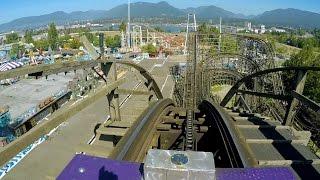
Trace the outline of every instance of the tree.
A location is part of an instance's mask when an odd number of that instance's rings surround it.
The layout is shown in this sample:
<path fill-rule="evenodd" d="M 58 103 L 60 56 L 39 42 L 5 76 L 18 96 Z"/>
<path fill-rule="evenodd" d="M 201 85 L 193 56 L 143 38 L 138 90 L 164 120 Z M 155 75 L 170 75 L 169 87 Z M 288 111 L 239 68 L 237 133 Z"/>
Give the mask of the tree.
<path fill-rule="evenodd" d="M 215 34 L 219 34 L 219 30 L 217 28 L 208 26 L 207 25 L 206 23 L 202 23 L 198 28 L 198 32 L 202 33 L 203 34 L 210 34 L 214 33 Z"/>
<path fill-rule="evenodd" d="M 52 23 L 49 25 L 48 34 L 48 38 L 49 46 L 54 49 L 58 48 L 57 47 L 58 37 L 58 32 L 54 23 Z"/>
<path fill-rule="evenodd" d="M 81 47 L 81 41 L 80 43 L 79 39 L 72 38 L 74 39 L 70 40 L 69 44 L 68 42 L 70 48 L 73 49 L 79 49 L 80 45 Z"/>
<path fill-rule="evenodd" d="M 9 53 L 9 54 L 12 59 L 19 58 L 19 57 L 22 53 L 23 51 L 24 53 L 25 49 L 23 45 L 20 46 L 19 44 L 13 44 L 11 49 Z"/>
<path fill-rule="evenodd" d="M 149 45 L 146 45 L 141 48 L 143 50 L 141 51 L 147 53 L 152 54 L 156 54 L 157 52 L 157 48 L 151 44 L 147 44 Z"/>
<path fill-rule="evenodd" d="M 93 44 L 95 46 L 99 46 L 99 41 L 98 34 L 94 34 L 89 32 L 85 32 L 84 34 L 87 38 L 89 42 Z"/>
<path fill-rule="evenodd" d="M 123 22 L 122 22 L 119 27 L 119 30 L 123 32 L 126 32 L 127 27 L 125 23 Z"/>
<path fill-rule="evenodd" d="M 118 35 L 116 35 L 112 37 L 111 36 L 107 37 L 106 38 L 105 42 L 107 47 L 112 48 L 122 47 L 121 46 L 121 37 Z"/>
<path fill-rule="evenodd" d="M 198 31 L 201 33 L 207 33 L 208 27 L 207 29 L 206 23 L 202 23 L 198 28 Z"/>
<path fill-rule="evenodd" d="M 165 30 L 158 26 L 154 28 L 156 30 L 154 31 L 161 32 L 165 32 Z"/>
<path fill-rule="evenodd" d="M 69 42 L 69 40 L 72 40 L 72 37 L 70 35 L 66 34 L 67 35 L 61 36 L 59 37 L 58 41 L 59 45 L 63 46 Z"/>
<path fill-rule="evenodd" d="M 49 46 L 49 41 L 46 39 L 40 39 L 42 40 L 35 41 L 34 44 L 35 48 L 40 50 L 40 49 L 44 50 L 48 50 Z"/>
<path fill-rule="evenodd" d="M 30 30 L 26 30 L 25 33 L 24 38 L 26 43 L 34 43 L 34 41 L 32 37 L 32 31 Z"/>
<path fill-rule="evenodd" d="M 6 44 L 8 44 L 15 43 L 19 41 L 19 35 L 17 33 L 13 32 L 14 33 L 7 34 L 6 37 Z"/>
<path fill-rule="evenodd" d="M 291 56 L 290 60 L 286 61 L 283 65 L 287 67 L 294 66 L 320 66 L 320 56 L 315 53 L 313 49 L 309 47 L 305 47 L 297 54 Z M 315 72 L 309 71 L 311 72 L 308 72 L 307 78 L 304 90 L 304 95 L 317 102 L 320 102 L 320 72 Z M 284 84 L 288 87 L 287 92 L 290 92 L 294 87 L 293 88 L 294 83 L 295 75 L 291 73 L 285 73 L 284 76 Z"/>

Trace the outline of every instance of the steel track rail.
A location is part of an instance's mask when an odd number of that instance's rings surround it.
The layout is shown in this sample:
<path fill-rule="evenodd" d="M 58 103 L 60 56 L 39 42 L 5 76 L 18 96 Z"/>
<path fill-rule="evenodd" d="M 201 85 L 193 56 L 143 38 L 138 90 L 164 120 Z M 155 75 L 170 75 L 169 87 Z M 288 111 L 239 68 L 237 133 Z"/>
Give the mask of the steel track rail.
<path fill-rule="evenodd" d="M 223 111 L 223 110 L 213 103 L 212 104 L 212 100 L 208 99 L 208 100 L 203 101 L 203 105 L 202 108 L 204 108 L 211 114 L 219 127 L 218 127 L 221 135 L 224 139 L 224 144 L 228 152 L 228 155 L 230 159 L 230 163 L 233 167 L 238 168 L 243 166 L 244 167 L 251 167 L 254 165 L 254 161 L 252 161 L 252 158 L 248 152 L 248 151 L 242 142 L 237 135 L 236 131 L 233 125 L 232 126 L 232 122 Z M 242 165 L 241 164 L 238 159 L 240 158 Z M 239 158 L 236 158 L 238 154 Z"/>
<path fill-rule="evenodd" d="M 109 157 L 118 160 L 135 161 L 139 161 L 144 160 L 139 157 L 140 152 L 147 151 L 148 146 L 144 145 L 152 138 L 154 128 L 153 128 L 162 113 L 166 108 L 174 106 L 173 100 L 169 99 L 162 99 L 164 100 L 159 100 L 155 103 L 149 106 L 149 108 L 143 112 L 141 116 L 137 120 L 128 131 L 125 136 L 121 138 L 119 142 L 111 153 Z"/>

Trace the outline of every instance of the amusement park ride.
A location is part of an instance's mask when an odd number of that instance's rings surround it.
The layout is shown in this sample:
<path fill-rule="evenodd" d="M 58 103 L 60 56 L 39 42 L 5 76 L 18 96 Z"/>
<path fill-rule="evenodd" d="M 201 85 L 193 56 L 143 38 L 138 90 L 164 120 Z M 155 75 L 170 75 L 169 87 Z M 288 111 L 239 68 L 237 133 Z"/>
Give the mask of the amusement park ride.
<path fill-rule="evenodd" d="M 319 112 L 320 106 L 302 94 L 308 72 L 320 71 L 320 67 L 276 67 L 274 50 L 269 43 L 261 39 L 243 35 L 221 33 L 217 34 L 200 34 L 197 30 L 195 14 L 188 14 L 188 24 L 191 16 L 194 20 L 194 32 L 190 32 L 188 25 L 184 52 L 186 65 L 183 69 L 179 66 L 172 68 L 171 74 L 175 81 L 172 98 L 165 98 L 154 77 L 144 67 L 128 59 L 118 60 L 104 55 L 103 36 L 100 36 L 100 55 L 85 37 L 80 38 L 93 60 L 82 62 L 67 62 L 59 64 L 31 66 L 0 73 L 0 80 L 20 76 L 47 76 L 61 72 L 100 68 L 99 76 L 105 84 L 82 101 L 53 114 L 52 119 L 37 126 L 0 151 L 0 165 L 4 164 L 30 144 L 56 127 L 100 97 L 106 97 L 111 118 L 106 123 L 98 125 L 94 128 L 96 142 L 80 146 L 74 153 L 74 157 L 56 178 L 60 180 L 69 179 L 133 179 L 159 180 L 186 179 L 191 180 L 214 179 L 220 180 L 235 179 L 318 179 L 320 170 L 320 158 L 308 148 L 308 142 L 316 138 L 309 130 L 304 121 L 296 118 L 296 113 L 301 106 L 307 107 L 310 111 Z M 121 93 L 144 97 L 142 103 L 149 105 L 132 124 L 128 124 L 120 115 L 128 113 L 120 110 L 119 97 Z M 117 69 L 125 66 L 133 69 L 141 76 L 143 90 L 119 88 L 127 80 L 117 76 Z M 290 72 L 295 77 L 294 84 L 290 91 L 283 85 L 282 74 Z M 212 90 L 212 86 L 226 85 L 230 87 L 225 96 L 220 97 Z M 127 37 L 132 35 L 129 16 Z M 130 49 L 132 45 L 129 37 L 126 43 Z M 140 39 L 142 43 L 141 27 L 140 25 Z M 130 2 L 128 9 L 130 15 Z"/>

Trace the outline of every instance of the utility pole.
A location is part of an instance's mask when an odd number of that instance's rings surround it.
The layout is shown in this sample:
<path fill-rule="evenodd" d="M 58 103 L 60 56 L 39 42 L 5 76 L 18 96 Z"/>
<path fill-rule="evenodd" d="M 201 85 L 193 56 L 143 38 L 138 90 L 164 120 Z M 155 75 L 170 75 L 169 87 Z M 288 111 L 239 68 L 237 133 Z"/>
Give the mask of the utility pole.
<path fill-rule="evenodd" d="M 139 26 L 140 30 L 140 46 L 144 45 L 143 44 L 143 43 L 142 40 L 143 42 L 142 35 L 142 28 L 143 27 Z"/>
<path fill-rule="evenodd" d="M 184 55 L 186 55 L 187 51 L 187 44 L 189 29 L 189 22 L 190 18 L 189 20 L 189 15 L 188 13 L 187 20 L 187 25 L 186 29 L 187 27 L 186 32 L 185 46 L 184 51 Z"/>
<path fill-rule="evenodd" d="M 128 18 L 127 33 L 127 42 L 128 48 L 131 48 L 131 38 L 130 25 L 131 17 L 131 13 L 130 2 L 131 4 L 130 0 L 128 0 Z"/>
<path fill-rule="evenodd" d="M 196 14 L 193 14 L 194 22 L 194 27 L 195 33 L 197 31 L 197 27 L 196 18 Z"/>
<path fill-rule="evenodd" d="M 121 31 L 121 48 L 124 48 L 125 46 L 125 36 L 123 31 Z"/>
<path fill-rule="evenodd" d="M 147 40 L 146 41 L 148 45 L 149 42 L 149 31 L 147 26 Z"/>
<path fill-rule="evenodd" d="M 190 16 L 193 16 L 193 22 L 194 20 L 193 24 L 195 33 L 197 30 L 196 15 L 194 14 L 188 14 L 187 18 L 187 22 L 186 37 L 185 42 L 184 55 L 188 54 L 187 53 L 187 45 L 189 32 Z"/>
<path fill-rule="evenodd" d="M 219 54 L 221 52 L 221 48 L 222 34 L 222 19 L 220 16 L 220 20 L 219 31 L 219 48 L 218 46 Z"/>

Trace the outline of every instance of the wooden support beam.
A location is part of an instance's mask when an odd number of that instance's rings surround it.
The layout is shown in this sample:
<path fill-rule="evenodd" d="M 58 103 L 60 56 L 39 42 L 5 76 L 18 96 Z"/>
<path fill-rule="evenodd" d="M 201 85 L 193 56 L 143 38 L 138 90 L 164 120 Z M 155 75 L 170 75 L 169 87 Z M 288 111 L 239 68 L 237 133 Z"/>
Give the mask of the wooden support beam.
<path fill-rule="evenodd" d="M 124 89 L 119 89 L 117 90 L 119 94 L 125 94 L 140 95 L 150 95 L 153 93 L 149 91 L 136 90 Z"/>
<path fill-rule="evenodd" d="M 286 95 L 279 95 L 267 93 L 258 92 L 250 91 L 242 90 L 238 90 L 236 91 L 242 94 L 246 94 L 256 96 L 262 97 L 275 99 L 280 100 L 286 101 L 290 99 L 290 96 Z"/>
<path fill-rule="evenodd" d="M 83 44 L 89 53 L 93 60 L 97 60 L 100 56 L 101 55 L 97 53 L 93 45 L 90 43 L 85 35 L 84 35 L 80 37 L 80 40 Z"/>
<path fill-rule="evenodd" d="M 291 94 L 292 96 L 303 104 L 310 108 L 316 112 L 320 112 L 320 105 L 317 103 L 304 96 L 303 95 L 296 92 L 297 91 L 292 91 Z"/>
<path fill-rule="evenodd" d="M 244 107 L 244 108 L 250 112 L 251 114 L 252 111 L 250 107 L 247 103 L 242 95 L 240 95 L 239 98 L 239 102 L 241 102 L 241 103 Z"/>
<path fill-rule="evenodd" d="M 107 96 L 109 107 L 110 117 L 112 121 L 121 121 L 120 111 L 119 100 L 119 95 L 117 91 L 117 89 L 111 91 Z M 109 63 L 101 63 L 101 68 L 104 74 L 113 82 L 117 81 L 116 64 L 111 62 L 107 62 Z"/>
<path fill-rule="evenodd" d="M 292 124 L 292 121 L 296 113 L 296 108 L 298 105 L 299 101 L 295 98 L 291 97 L 289 100 L 285 116 L 283 124 L 289 126 Z M 305 84 L 307 75 L 307 71 L 299 70 L 296 76 L 296 82 L 295 92 L 299 94 L 302 94 L 304 89 Z"/>
<path fill-rule="evenodd" d="M 172 116 L 162 116 L 161 119 L 162 123 L 171 124 L 182 124 L 183 123 L 183 119 L 175 118 Z"/>

